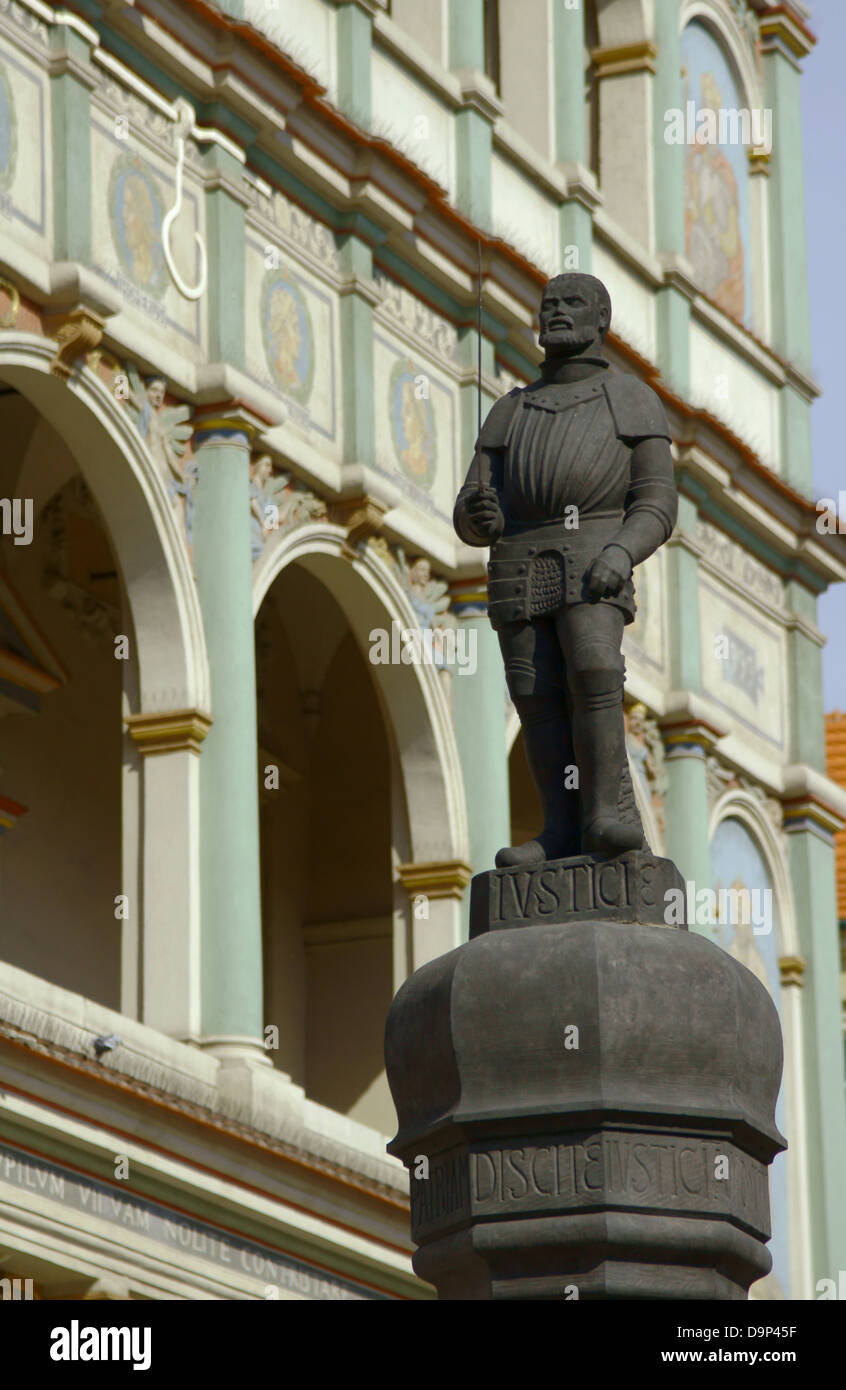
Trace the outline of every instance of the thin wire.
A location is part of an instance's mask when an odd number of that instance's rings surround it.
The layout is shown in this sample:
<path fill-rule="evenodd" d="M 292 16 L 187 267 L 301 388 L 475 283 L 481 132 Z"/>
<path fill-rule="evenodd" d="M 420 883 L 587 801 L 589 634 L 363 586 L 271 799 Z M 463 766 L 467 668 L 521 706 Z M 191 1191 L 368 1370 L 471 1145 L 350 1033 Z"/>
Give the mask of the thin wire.
<path fill-rule="evenodd" d="M 477 483 L 479 492 L 483 492 L 481 460 L 482 395 L 482 244 L 479 238 L 477 245 L 478 259 L 477 282 L 477 424 Z"/>

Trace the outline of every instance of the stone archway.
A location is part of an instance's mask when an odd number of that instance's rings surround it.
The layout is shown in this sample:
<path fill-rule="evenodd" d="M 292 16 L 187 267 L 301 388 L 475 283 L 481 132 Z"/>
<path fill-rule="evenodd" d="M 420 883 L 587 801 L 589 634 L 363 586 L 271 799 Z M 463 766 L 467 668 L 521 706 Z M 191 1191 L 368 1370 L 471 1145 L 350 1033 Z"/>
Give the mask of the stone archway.
<path fill-rule="evenodd" d="M 772 942 L 756 938 L 768 959 L 766 963 L 752 943 L 752 933 L 736 931 L 730 951 L 755 973 L 774 998 L 781 1018 L 785 1059 L 777 1122 L 788 1138 L 788 1152 L 778 1155 L 770 1171 L 776 1251 L 789 1251 L 790 1287 L 779 1287 L 774 1272 L 752 1286 L 750 1299 L 810 1297 L 814 1282 L 810 1240 L 810 1168 L 807 1151 L 807 1114 L 804 1076 L 802 961 L 786 852 L 760 798 L 741 788 L 730 788 L 717 798 L 708 818 L 708 841 L 712 845 L 720 829 L 734 823 L 751 843 L 770 880 L 774 910 L 771 914 Z"/>
<path fill-rule="evenodd" d="M 466 805 L 460 762 L 446 699 L 435 670 L 430 665 L 397 663 L 370 665 L 391 730 L 405 804 L 408 880 L 413 880 L 412 866 L 431 866 L 433 880 L 439 877 L 437 866 L 467 863 L 468 851 Z M 254 570 L 254 612 L 256 616 L 274 580 L 287 565 L 297 561 L 325 587 L 340 607 L 363 652 L 367 653 L 369 633 L 378 628 L 390 632 L 393 623 L 407 630 L 416 627 L 416 618 L 408 599 L 384 563 L 366 546 L 351 559 L 343 529 L 328 522 L 315 522 L 270 539 Z M 414 932 L 406 973 L 460 943 L 460 894 L 437 897 L 432 892 L 430 905 L 432 914 L 422 934 Z M 441 875 L 445 883 L 450 874 L 445 866 Z"/>
<path fill-rule="evenodd" d="M 199 1034 L 199 811 L 197 751 L 210 721 L 210 685 L 202 618 L 186 547 L 157 468 L 123 408 L 90 369 L 75 370 L 66 382 L 50 372 L 56 346 L 44 338 L 13 332 L 0 335 L 0 380 L 26 400 L 63 440 L 104 521 L 126 599 L 129 657 L 123 665 L 122 893 L 128 915 L 121 920 L 121 1010 L 179 1038 Z"/>
<path fill-rule="evenodd" d="M 412 969 L 459 944 L 467 839 L 463 784 L 441 680 L 432 666 L 370 662 L 371 633 L 415 628 L 415 617 L 389 566 L 366 547 L 353 555 L 340 528 L 321 521 L 271 539 L 256 566 L 255 587 L 262 866 L 262 903 L 266 1024 L 279 1027 L 276 1062 L 314 1100 L 386 1133 L 393 1125 L 393 1112 L 384 1074 L 383 1026 L 393 992 Z"/>

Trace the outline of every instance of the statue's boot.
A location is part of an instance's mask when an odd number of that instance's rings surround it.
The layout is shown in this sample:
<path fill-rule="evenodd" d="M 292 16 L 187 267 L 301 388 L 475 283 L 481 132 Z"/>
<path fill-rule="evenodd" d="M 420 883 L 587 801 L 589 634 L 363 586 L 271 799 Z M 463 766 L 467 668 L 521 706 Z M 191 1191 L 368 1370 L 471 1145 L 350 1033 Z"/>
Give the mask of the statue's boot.
<path fill-rule="evenodd" d="M 520 846 L 502 848 L 496 855 L 496 867 L 530 867 L 579 852 L 579 795 L 577 789 L 567 787 L 567 780 L 572 781 L 575 760 L 569 719 L 563 693 L 516 697 L 515 704 L 520 716 L 528 764 L 539 793 L 544 814 L 544 828 L 537 837 Z"/>
<path fill-rule="evenodd" d="M 579 776 L 582 815 L 581 852 L 611 855 L 642 848 L 644 844 L 643 827 L 633 805 L 633 797 L 626 794 L 630 790 L 623 715 L 623 692 L 621 672 L 613 670 L 602 669 L 578 672 L 578 694 L 574 694 L 573 733 Z M 627 814 L 620 814 L 628 801 Z"/>

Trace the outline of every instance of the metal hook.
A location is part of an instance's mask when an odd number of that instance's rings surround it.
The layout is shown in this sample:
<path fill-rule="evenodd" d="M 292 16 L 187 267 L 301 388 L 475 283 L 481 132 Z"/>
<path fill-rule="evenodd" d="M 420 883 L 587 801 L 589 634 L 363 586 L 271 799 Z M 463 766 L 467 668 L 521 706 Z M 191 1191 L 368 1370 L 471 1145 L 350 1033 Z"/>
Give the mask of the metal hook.
<path fill-rule="evenodd" d="M 170 247 L 170 234 L 172 226 L 178 216 L 182 206 L 182 192 L 185 138 L 195 127 L 196 118 L 194 110 L 186 100 L 178 98 L 174 104 L 174 109 L 177 113 L 177 153 L 175 202 L 163 219 L 161 231 L 162 248 L 167 268 L 179 292 L 188 300 L 196 301 L 201 297 L 207 287 L 207 255 L 205 245 L 198 231 L 194 231 L 194 237 L 199 251 L 201 270 L 199 282 L 193 288 L 186 283 L 177 270 Z"/>

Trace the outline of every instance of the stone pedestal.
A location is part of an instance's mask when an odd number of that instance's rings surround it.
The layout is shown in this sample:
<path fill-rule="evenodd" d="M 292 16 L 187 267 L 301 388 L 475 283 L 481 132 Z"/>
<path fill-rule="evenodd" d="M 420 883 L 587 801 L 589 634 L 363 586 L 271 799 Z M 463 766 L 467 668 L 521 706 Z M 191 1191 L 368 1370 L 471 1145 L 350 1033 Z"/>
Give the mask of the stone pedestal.
<path fill-rule="evenodd" d="M 747 969 L 702 936 L 649 923 L 599 918 L 539 924 L 540 897 L 517 929 L 503 929 L 496 920 L 500 871 L 474 880 L 477 934 L 471 941 L 420 968 L 404 985 L 391 1005 L 386 1028 L 386 1070 L 399 1117 L 399 1132 L 389 1147 L 409 1167 L 415 1270 L 446 1299 L 739 1299 L 770 1269 L 768 1165 L 785 1144 L 773 1121 L 783 1062 L 779 1020 L 767 991 Z M 486 905 L 496 930 L 483 930 Z"/>

